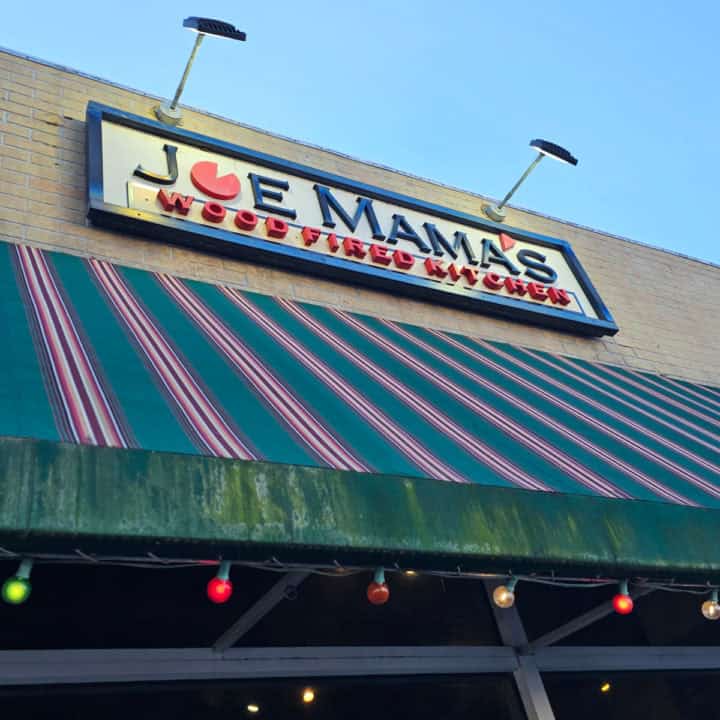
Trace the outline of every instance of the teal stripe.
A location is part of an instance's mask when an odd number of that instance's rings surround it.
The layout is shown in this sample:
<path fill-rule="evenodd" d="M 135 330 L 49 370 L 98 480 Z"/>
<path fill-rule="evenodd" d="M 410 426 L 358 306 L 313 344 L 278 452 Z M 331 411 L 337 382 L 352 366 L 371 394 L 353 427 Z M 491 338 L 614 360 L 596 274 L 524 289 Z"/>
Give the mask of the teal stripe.
<path fill-rule="evenodd" d="M 309 465 L 320 464 L 257 395 L 240 374 L 235 371 L 225 356 L 207 338 L 168 294 L 153 275 L 144 271 L 123 269 L 122 274 L 132 291 L 150 311 L 166 335 L 176 346 L 209 391 L 213 402 L 230 416 L 262 456 L 278 462 Z M 213 286 L 195 282 L 187 282 L 190 289 L 204 299 L 209 290 L 213 295 L 216 291 Z"/>
<path fill-rule="evenodd" d="M 554 405 L 550 406 L 535 394 L 526 395 L 528 391 L 509 379 L 503 377 L 499 379 L 503 386 L 516 385 L 526 400 L 535 404 L 538 408 L 551 407 L 553 415 L 589 438 L 596 438 L 598 444 L 604 447 L 607 443 L 618 443 L 596 427 L 596 420 L 601 421 L 630 439 L 668 459 L 700 474 L 708 472 L 701 464 L 683 455 L 652 438 L 625 422 L 614 418 L 608 413 L 593 406 L 588 402 L 574 396 L 569 392 L 549 385 L 544 389 L 542 380 L 527 373 L 528 382 L 548 391 L 555 397 L 568 403 L 576 409 L 589 415 L 592 420 L 584 421 Z M 711 462 L 718 462 L 720 456 L 710 449 L 690 440 L 635 411 L 622 407 L 622 414 L 642 427 L 648 429 Z M 501 364 L 507 365 L 507 361 L 500 356 L 463 338 L 457 337 L 458 341 L 482 355 Z M 566 376 L 564 380 L 565 384 L 582 392 L 582 387 Z M 522 368 L 511 364 L 507 369 L 521 375 L 525 372 Z M 599 394 L 597 401 L 606 406 L 613 401 Z M 586 385 L 584 394 L 587 398 L 589 390 Z M 522 353 L 521 359 L 525 360 L 530 358 Z M 541 366 L 528 362 L 535 368 Z"/>
<path fill-rule="evenodd" d="M 671 383 L 662 375 L 652 375 L 639 371 L 635 374 L 631 374 L 622 367 L 614 368 L 624 376 L 630 376 L 634 380 L 651 389 L 656 392 L 665 393 L 675 401 L 682 403 L 684 402 L 690 407 L 697 411 L 711 416 L 720 421 L 720 408 L 716 405 L 706 402 L 701 398 L 691 394 L 683 392 L 682 382 L 680 387 Z M 603 364 L 597 366 L 603 369 Z M 696 392 L 701 388 L 695 387 Z M 709 396 L 709 392 L 704 394 Z"/>
<path fill-rule="evenodd" d="M 643 377 L 628 373 L 620 367 L 613 366 L 611 370 L 615 371 L 617 375 L 611 375 L 602 364 L 591 363 L 575 358 L 568 358 L 572 363 L 589 371 L 596 376 L 601 377 L 630 392 L 658 406 L 663 407 L 671 413 L 683 412 L 680 408 L 669 403 L 663 403 L 662 399 L 652 395 L 650 391 L 662 393 L 662 389 L 645 382 Z M 708 416 L 720 422 L 720 413 L 706 406 L 701 407 L 695 402 L 684 402 L 682 398 L 667 393 L 669 399 L 697 412 Z M 689 412 L 686 419 L 696 424 L 703 425 L 703 420 Z M 708 429 L 716 433 L 720 432 L 717 426 L 709 426 Z M 639 383 L 640 387 L 630 385 L 630 380 Z"/>
<path fill-rule="evenodd" d="M 522 399 L 541 413 L 551 416 L 596 445 L 643 471 L 650 477 L 700 503 L 712 503 L 717 502 L 672 473 L 651 462 L 638 453 L 613 440 L 594 428 L 574 418 L 571 414 L 549 405 L 516 382 L 499 376 L 492 370 L 420 329 L 404 327 L 410 332 L 453 359 L 469 368 L 485 380 L 492 381 L 517 398 Z M 499 411 L 503 412 L 564 452 L 569 456 L 639 499 L 657 499 L 657 495 L 608 463 L 561 434 L 556 432 L 543 423 L 531 417 L 511 403 L 490 392 L 474 386 L 472 382 L 460 374 L 456 380 L 461 385 L 481 396 Z M 416 350 L 426 362 L 441 371 L 445 368 L 443 363 L 421 350 Z M 559 471 L 555 468 L 551 483 L 554 487 Z M 386 330 L 391 340 L 394 335 Z"/>
<path fill-rule="evenodd" d="M 505 344 L 493 343 L 494 346 L 500 347 L 511 355 L 516 355 L 518 359 L 587 396 L 593 394 L 593 382 L 604 391 L 621 397 L 626 402 L 632 404 L 637 402 L 593 380 L 593 376 L 587 376 L 572 366 L 567 366 L 552 355 L 538 351 L 532 352 L 550 361 L 551 367 L 531 355 Z M 636 410 L 625 404 L 616 403 L 614 408 L 624 416 L 715 463 L 720 462 L 720 448 L 715 452 L 671 428 Z M 552 393 L 561 398 L 577 404 L 579 408 L 594 413 L 599 413 L 593 407 L 575 399 L 569 393 L 554 387 L 549 387 Z M 613 406 L 614 399 L 603 393 L 598 393 L 596 398 L 602 405 Z M 618 421 L 601 412 L 601 417 L 614 426 L 618 424 Z M 692 428 L 677 424 L 684 430 L 692 434 Z M 672 417 L 662 415 L 663 420 L 673 423 Z M 574 374 L 576 379 L 562 372 L 562 368 Z M 653 413 L 653 409 L 642 405 L 642 409 L 649 413 Z M 712 439 L 703 435 L 703 440 L 712 443 Z M 503 358 L 493 357 L 502 363 Z M 512 367 L 520 372 L 524 370 Z M 538 379 L 539 384 L 544 381 Z"/>
<path fill-rule="evenodd" d="M 12 258 L 15 253 L 15 245 L 1 243 L 0 248 L 0 318 L 3 331 L 3 350 L 0 354 L 0 435 L 33 437 L 39 439 L 60 440 L 46 388 L 39 360 L 30 330 L 27 313 L 32 312 L 31 308 L 26 308 L 19 291 L 13 268 Z"/>
<path fill-rule="evenodd" d="M 423 473 L 348 405 L 329 387 L 308 370 L 293 356 L 281 347 L 220 292 L 216 290 L 216 297 L 213 304 L 228 320 L 240 335 L 248 340 L 264 358 L 269 359 L 272 367 L 289 386 L 298 389 L 303 398 L 348 445 L 372 468 L 398 474 L 419 476 Z M 252 293 L 244 293 L 245 297 L 278 324 L 293 338 L 326 363 L 357 389 L 364 392 L 357 384 L 354 372 L 329 348 L 317 339 L 289 314 L 271 297 Z M 379 408 L 387 410 L 383 401 Z"/>
<path fill-rule="evenodd" d="M 710 506 L 720 506 L 720 500 L 713 498 L 685 480 L 634 450 L 609 437 L 589 424 L 574 418 L 570 414 L 553 406 L 552 410 L 559 420 L 572 427 L 585 437 L 664 485 L 703 505 Z M 581 410 L 613 427 L 627 437 L 635 440 L 642 445 L 659 453 L 662 457 L 675 462 L 682 467 L 691 470 L 697 475 L 714 483 L 718 478 L 712 475 L 695 463 L 630 428 L 624 423 L 613 419 L 584 402 L 561 390 L 552 387 L 548 388 L 555 396 L 565 400 Z M 567 385 L 587 394 L 588 389 L 562 373 L 555 371 L 529 355 L 520 352 L 519 357 L 523 362 L 544 372 L 551 377 L 561 380 Z M 638 486 L 632 480 L 621 474 L 622 486 L 629 491 Z M 526 391 L 525 399 L 536 406 L 542 406 L 542 402 L 537 396 Z M 505 344 L 491 343 L 511 355 L 517 354 L 517 350 Z M 492 357 L 499 362 L 507 362 L 498 356 Z M 520 368 L 511 365 L 510 369 L 522 372 Z M 545 357 L 552 359 L 551 355 L 541 353 Z M 503 386 L 511 382 L 503 379 Z M 668 435 L 667 429 L 664 434 Z"/>
<path fill-rule="evenodd" d="M 340 320 L 325 308 L 305 306 L 306 311 L 387 373 L 396 378 L 471 434 L 493 448 L 496 452 L 512 461 L 531 475 L 555 488 L 584 493 L 591 491 L 570 480 L 559 476 L 556 468 L 478 416 L 461 403 L 453 399 L 441 389 L 423 378 Z M 405 417 L 412 417 L 417 428 L 416 432 L 423 443 L 434 449 L 440 457 L 452 462 L 453 466 L 466 472 L 471 479 L 482 484 L 512 486 L 510 482 L 499 475 L 491 464 L 485 464 L 469 454 L 450 438 L 415 414 L 412 401 L 403 403 L 383 389 L 378 389 L 385 397 L 385 407 L 391 406 L 394 414 L 401 411 Z M 357 318 L 382 335 L 379 323 L 367 317 Z M 416 348 L 405 345 L 398 337 L 400 345 L 414 357 L 421 357 Z M 361 372 L 353 367 L 356 376 Z"/>
<path fill-rule="evenodd" d="M 197 450 L 168 407 L 165 398 L 111 307 L 109 302 L 93 281 L 90 270 L 86 262 L 79 258 L 59 253 L 46 253 L 47 261 L 51 262 L 64 289 L 71 299 L 74 313 L 80 322 L 92 346 L 92 350 L 117 398 L 123 413 L 139 446 L 144 448 L 194 454 Z"/>

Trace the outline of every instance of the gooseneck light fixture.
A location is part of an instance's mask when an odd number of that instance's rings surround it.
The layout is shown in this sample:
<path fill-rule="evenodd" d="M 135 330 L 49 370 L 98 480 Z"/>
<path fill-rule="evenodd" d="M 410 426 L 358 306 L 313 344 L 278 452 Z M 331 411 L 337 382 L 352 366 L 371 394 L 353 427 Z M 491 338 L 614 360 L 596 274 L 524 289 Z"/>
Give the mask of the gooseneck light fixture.
<path fill-rule="evenodd" d="M 575 166 L 579 161 L 569 151 L 554 143 L 540 139 L 535 139 L 530 142 L 531 147 L 539 153 L 536 157 L 511 189 L 504 197 L 500 203 L 496 205 L 488 204 L 483 205 L 482 209 L 486 216 L 497 222 L 503 222 L 507 216 L 504 207 L 520 186 L 539 163 L 546 156 L 551 157 L 561 162 Z"/>
<path fill-rule="evenodd" d="M 160 121 L 171 125 L 178 125 L 183 115 L 177 106 L 191 68 L 199 48 L 205 36 L 209 35 L 242 41 L 246 41 L 246 33 L 238 30 L 231 24 L 223 21 L 207 18 L 193 17 L 186 18 L 183 22 L 183 26 L 197 33 L 197 36 L 179 84 L 171 102 L 162 104 L 155 108 L 155 114 Z"/>

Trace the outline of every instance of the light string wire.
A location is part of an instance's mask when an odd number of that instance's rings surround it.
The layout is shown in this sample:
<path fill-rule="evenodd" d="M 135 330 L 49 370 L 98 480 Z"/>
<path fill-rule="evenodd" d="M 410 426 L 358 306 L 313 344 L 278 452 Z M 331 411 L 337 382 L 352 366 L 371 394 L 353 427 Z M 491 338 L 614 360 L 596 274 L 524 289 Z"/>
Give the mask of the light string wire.
<path fill-rule="evenodd" d="M 6 559 L 30 558 L 38 565 L 51 564 L 108 566 L 147 569 L 181 569 L 219 566 L 223 559 L 162 558 L 153 553 L 148 553 L 144 556 L 102 556 L 89 554 L 77 548 L 73 554 L 39 553 L 24 553 L 12 551 L 0 545 L 0 557 Z M 400 567 L 397 563 L 385 567 L 385 572 L 403 574 L 410 571 L 420 576 L 470 580 L 507 580 L 513 576 L 519 581 L 570 589 L 591 589 L 616 585 L 619 579 L 607 577 L 569 577 L 552 574 L 517 574 L 513 573 L 464 571 L 459 565 L 455 570 L 420 570 Z M 285 563 L 273 557 L 266 561 L 229 561 L 235 566 L 283 574 L 292 571 L 304 571 L 316 575 L 328 577 L 344 577 L 375 572 L 377 565 L 365 566 L 345 565 L 336 560 L 327 564 Z M 672 579 L 663 581 L 646 578 L 637 578 L 629 582 L 635 588 L 700 595 L 705 595 L 720 587 L 711 583 L 683 583 Z"/>

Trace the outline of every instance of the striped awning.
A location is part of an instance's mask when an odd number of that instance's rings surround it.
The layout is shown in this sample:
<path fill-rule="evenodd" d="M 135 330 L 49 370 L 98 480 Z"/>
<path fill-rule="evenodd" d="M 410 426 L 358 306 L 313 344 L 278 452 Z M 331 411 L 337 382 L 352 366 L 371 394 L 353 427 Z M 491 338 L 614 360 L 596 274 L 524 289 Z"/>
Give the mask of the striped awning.
<path fill-rule="evenodd" d="M 558 355 L 239 290 L 13 244 L 0 244 L 0 301 L 5 341 L 0 360 L 0 435 L 122 448 L 133 448 L 442 480 L 538 491 L 660 501 L 690 506 L 720 507 L 720 389 Z"/>

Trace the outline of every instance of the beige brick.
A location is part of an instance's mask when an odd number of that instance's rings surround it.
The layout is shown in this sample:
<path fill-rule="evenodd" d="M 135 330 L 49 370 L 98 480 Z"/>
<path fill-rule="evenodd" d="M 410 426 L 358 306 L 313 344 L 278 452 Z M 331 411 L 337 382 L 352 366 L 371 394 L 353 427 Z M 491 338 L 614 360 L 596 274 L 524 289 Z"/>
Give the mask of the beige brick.
<path fill-rule="evenodd" d="M 4 193 L 0 193 L 0 216 L 3 216 L 3 209 L 11 209 L 24 211 L 24 210 L 28 209 L 28 200 L 25 198 L 19 197 Z"/>

